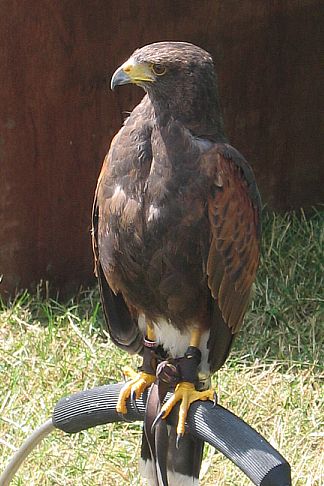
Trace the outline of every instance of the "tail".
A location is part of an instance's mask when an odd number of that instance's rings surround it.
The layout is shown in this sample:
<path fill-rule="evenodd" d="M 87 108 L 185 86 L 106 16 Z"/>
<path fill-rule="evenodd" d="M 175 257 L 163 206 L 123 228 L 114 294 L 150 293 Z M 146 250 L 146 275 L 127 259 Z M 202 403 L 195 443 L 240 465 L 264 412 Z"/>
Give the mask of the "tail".
<path fill-rule="evenodd" d="M 186 433 L 182 438 L 177 448 L 176 441 L 176 427 L 167 425 L 164 420 L 160 421 L 152 432 L 151 427 L 154 420 L 159 411 L 161 401 L 161 395 L 159 395 L 158 385 L 153 385 L 148 398 L 145 419 L 142 441 L 140 465 L 140 473 L 146 479 L 149 486 L 198 486 L 199 482 L 199 475 L 202 461 L 204 442 Z"/>

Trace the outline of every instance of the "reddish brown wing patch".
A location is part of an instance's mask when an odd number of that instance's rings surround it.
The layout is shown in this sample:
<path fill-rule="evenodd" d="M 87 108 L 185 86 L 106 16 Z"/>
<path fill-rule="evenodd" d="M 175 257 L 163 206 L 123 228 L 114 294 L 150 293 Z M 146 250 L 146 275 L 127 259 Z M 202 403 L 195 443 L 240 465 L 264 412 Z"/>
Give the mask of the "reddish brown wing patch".
<path fill-rule="evenodd" d="M 242 163 L 238 164 L 231 158 L 226 158 L 220 153 L 213 150 L 206 158 L 207 164 L 215 170 L 214 177 L 214 190 L 208 201 L 209 218 L 211 226 L 212 239 L 207 263 L 208 283 L 213 296 L 217 302 L 226 323 L 231 328 L 233 333 L 237 332 L 242 322 L 249 301 L 252 285 L 254 281 L 259 260 L 259 240 L 257 232 L 258 222 L 258 209 L 254 204 L 250 196 L 247 182 L 241 167 Z"/>

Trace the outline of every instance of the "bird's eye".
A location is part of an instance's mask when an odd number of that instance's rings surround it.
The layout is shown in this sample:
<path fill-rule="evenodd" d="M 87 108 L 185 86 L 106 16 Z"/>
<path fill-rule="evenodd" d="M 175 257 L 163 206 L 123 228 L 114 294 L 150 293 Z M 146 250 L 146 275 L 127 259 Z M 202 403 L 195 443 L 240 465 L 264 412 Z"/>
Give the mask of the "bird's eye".
<path fill-rule="evenodd" d="M 164 75 L 166 71 L 166 67 L 161 64 L 153 64 L 152 66 L 152 70 L 155 75 L 160 76 Z"/>

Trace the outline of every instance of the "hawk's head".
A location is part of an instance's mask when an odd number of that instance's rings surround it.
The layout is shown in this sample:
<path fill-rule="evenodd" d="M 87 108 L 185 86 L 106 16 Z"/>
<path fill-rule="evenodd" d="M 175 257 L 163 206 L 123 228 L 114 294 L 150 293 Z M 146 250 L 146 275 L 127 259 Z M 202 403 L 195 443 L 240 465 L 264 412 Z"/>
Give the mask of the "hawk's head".
<path fill-rule="evenodd" d="M 169 113 L 175 118 L 180 120 L 197 135 L 213 133 L 222 134 L 222 120 L 219 107 L 216 75 L 212 58 L 208 52 L 192 44 L 184 42 L 159 42 L 148 45 L 136 50 L 127 61 L 116 70 L 111 80 L 111 89 L 119 85 L 132 83 L 142 87 L 148 94 L 155 108 L 157 113 Z"/>
<path fill-rule="evenodd" d="M 192 44 L 181 42 L 160 42 L 148 45 L 136 50 L 126 62 L 122 66 L 117 69 L 112 78 L 111 83 L 112 90 L 117 85 L 132 83 L 141 86 L 147 91 L 158 89 L 161 85 L 165 87 L 169 84 L 180 81 L 185 82 L 186 77 L 188 77 L 187 82 L 193 78 L 198 76 L 202 78 L 209 76 L 214 71 L 212 58 L 206 51 Z"/>

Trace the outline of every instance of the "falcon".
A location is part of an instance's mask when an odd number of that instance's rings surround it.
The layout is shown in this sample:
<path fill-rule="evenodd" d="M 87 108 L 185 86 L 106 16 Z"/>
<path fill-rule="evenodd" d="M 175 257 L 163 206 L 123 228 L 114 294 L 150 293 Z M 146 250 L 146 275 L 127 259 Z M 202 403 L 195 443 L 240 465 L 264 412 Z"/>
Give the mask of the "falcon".
<path fill-rule="evenodd" d="M 111 88 L 130 83 L 144 88 L 145 96 L 130 114 L 113 140 L 99 176 L 94 200 L 92 236 L 95 266 L 105 318 L 112 341 L 123 350 L 141 355 L 144 361 L 138 372 L 129 372 L 131 379 L 122 387 L 117 406 L 118 413 L 127 413 L 127 399 L 133 400 L 150 387 L 158 391 L 149 395 L 142 447 L 142 472 L 155 485 L 198 485 L 203 444 L 185 432 L 186 416 L 191 403 L 197 400 L 215 400 L 215 392 L 210 386 L 210 376 L 222 366 L 227 358 L 235 335 L 240 328 L 249 302 L 259 260 L 260 221 L 260 198 L 252 170 L 241 154 L 226 141 L 220 107 L 216 75 L 212 58 L 205 50 L 185 42 L 158 42 L 138 49 L 112 75 Z M 180 405 L 176 430 L 165 425 L 165 419 L 178 401 Z M 166 392 L 171 390 L 171 397 L 165 402 Z"/>

